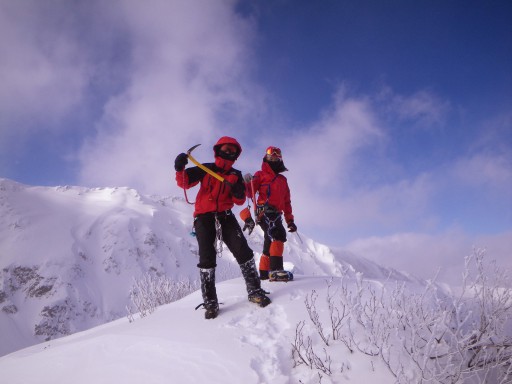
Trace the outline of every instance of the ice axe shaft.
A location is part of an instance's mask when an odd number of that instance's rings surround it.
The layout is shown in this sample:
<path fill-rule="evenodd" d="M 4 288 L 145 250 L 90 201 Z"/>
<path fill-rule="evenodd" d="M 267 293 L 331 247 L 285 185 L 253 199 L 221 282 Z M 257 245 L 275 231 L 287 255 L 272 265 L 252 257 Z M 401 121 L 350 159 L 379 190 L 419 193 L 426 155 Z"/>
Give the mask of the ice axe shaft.
<path fill-rule="evenodd" d="M 192 147 L 187 151 L 187 155 L 190 160 L 197 166 L 206 172 L 220 181 L 220 182 L 225 183 L 231 185 L 231 183 L 224 179 L 224 178 L 205 166 L 197 161 L 191 154 L 191 152 L 201 144 L 197 144 Z"/>

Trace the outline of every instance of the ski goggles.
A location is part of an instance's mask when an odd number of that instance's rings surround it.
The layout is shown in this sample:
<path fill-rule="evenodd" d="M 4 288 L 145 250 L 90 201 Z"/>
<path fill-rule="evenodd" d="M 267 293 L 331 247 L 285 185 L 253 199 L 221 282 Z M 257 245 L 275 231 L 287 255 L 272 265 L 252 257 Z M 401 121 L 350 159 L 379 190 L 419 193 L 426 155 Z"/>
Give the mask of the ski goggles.
<path fill-rule="evenodd" d="M 219 157 L 224 159 L 233 161 L 237 159 L 239 155 L 239 149 L 235 145 L 231 144 L 228 143 L 221 146 L 218 146 L 214 147 L 216 156 L 220 156 Z"/>
<path fill-rule="evenodd" d="M 220 146 L 220 150 L 227 153 L 237 153 L 238 151 L 238 147 L 233 144 L 228 143 L 226 144 L 222 144 L 224 145 Z"/>
<path fill-rule="evenodd" d="M 266 154 L 270 156 L 274 156 L 280 158 L 282 158 L 282 154 L 280 149 L 276 147 L 268 147 L 266 151 Z"/>

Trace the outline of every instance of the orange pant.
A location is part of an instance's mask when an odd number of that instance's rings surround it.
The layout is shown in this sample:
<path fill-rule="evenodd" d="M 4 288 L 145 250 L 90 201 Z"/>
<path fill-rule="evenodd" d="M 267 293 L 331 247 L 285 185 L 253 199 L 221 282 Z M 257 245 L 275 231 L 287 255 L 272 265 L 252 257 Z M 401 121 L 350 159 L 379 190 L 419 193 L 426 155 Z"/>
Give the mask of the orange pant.
<path fill-rule="evenodd" d="M 275 240 L 271 242 L 270 249 L 270 255 L 262 254 L 260 259 L 259 268 L 260 271 L 279 270 L 283 270 L 283 260 L 284 242 Z"/>

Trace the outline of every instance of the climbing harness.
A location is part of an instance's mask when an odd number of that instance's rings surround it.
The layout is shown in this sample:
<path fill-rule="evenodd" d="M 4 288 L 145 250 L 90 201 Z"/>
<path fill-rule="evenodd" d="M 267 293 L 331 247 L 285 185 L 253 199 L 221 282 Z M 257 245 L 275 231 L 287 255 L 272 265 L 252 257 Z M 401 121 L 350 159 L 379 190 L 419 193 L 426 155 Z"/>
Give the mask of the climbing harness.
<path fill-rule="evenodd" d="M 261 212 L 262 210 L 261 216 L 265 221 L 267 225 L 267 234 L 270 239 L 274 240 L 273 236 L 271 234 L 273 230 L 276 226 L 276 222 L 281 219 L 281 213 L 276 211 L 275 209 L 267 204 L 266 205 L 261 207 Z"/>

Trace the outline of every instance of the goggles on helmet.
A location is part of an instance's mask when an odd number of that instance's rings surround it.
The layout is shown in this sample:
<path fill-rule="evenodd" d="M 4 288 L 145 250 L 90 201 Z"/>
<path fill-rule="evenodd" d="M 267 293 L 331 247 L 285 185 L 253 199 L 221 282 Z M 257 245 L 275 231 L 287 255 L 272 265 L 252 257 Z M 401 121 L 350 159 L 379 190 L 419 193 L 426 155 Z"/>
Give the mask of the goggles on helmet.
<path fill-rule="evenodd" d="M 268 147 L 266 151 L 266 155 L 278 157 L 280 159 L 282 158 L 282 154 L 280 148 L 274 147 L 270 146 L 272 147 Z"/>

